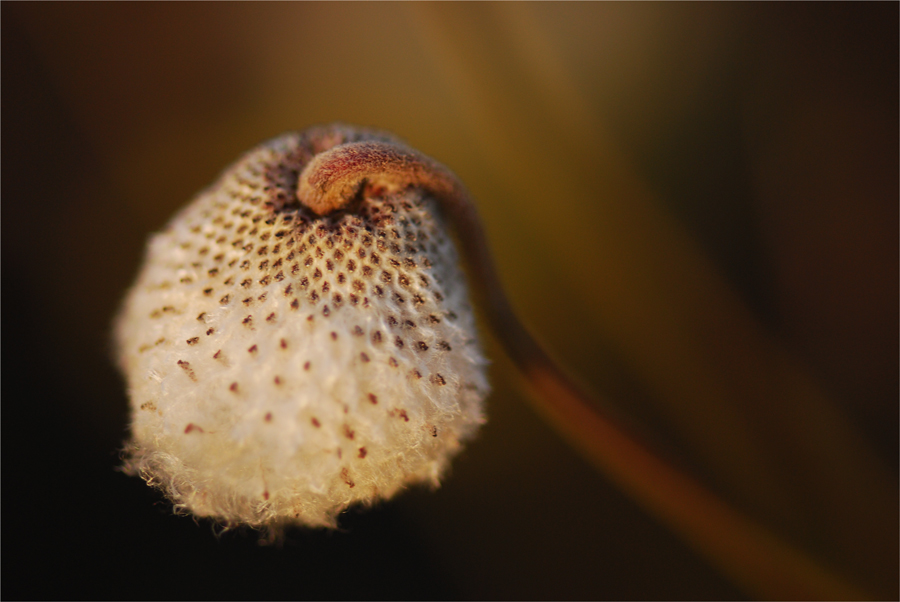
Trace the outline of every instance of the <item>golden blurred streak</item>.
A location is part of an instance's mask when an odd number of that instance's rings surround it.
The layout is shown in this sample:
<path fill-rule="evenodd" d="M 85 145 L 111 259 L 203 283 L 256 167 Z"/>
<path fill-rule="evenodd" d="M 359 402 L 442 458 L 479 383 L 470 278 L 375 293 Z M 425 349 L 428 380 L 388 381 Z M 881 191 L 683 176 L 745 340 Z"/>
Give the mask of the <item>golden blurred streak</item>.
<path fill-rule="evenodd" d="M 630 362 L 633 370 L 650 386 L 660 406 L 731 498 L 780 531 L 844 565 L 877 592 L 893 586 L 862 574 L 853 557 L 861 551 L 891 557 L 895 534 L 883 528 L 897 510 L 897 493 L 887 468 L 805 369 L 761 325 L 677 222 L 665 213 L 603 129 L 542 32 L 532 4 L 505 4 L 484 6 L 416 5 L 417 26 L 452 88 L 470 133 L 504 197 L 517 200 L 500 218 L 510 227 L 528 229 L 542 240 L 541 253 L 528 256 L 527 269 L 498 257 L 502 270 L 516 284 L 535 274 L 554 274 L 566 279 L 561 299 L 577 299 L 578 317 L 609 337 Z M 590 256 L 599 268 L 597 274 L 585 275 L 577 258 Z M 539 69 L 527 70 L 521 62 L 538 56 Z M 509 49 L 531 49 L 518 56 Z"/>

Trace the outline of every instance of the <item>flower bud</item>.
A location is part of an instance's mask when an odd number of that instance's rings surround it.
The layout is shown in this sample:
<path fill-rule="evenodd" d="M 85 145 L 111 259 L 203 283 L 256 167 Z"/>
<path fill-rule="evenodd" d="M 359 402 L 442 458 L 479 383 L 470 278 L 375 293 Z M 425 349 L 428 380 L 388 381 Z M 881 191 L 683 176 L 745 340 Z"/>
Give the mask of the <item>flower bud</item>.
<path fill-rule="evenodd" d="M 131 407 L 131 438 L 124 467 L 164 492 L 181 509 L 228 524 L 334 526 L 336 515 L 350 504 L 389 498 L 406 485 L 423 482 L 437 486 L 451 459 L 484 421 L 482 405 L 489 388 L 473 313 L 453 242 L 428 188 L 361 184 L 342 206 L 314 212 L 296 196 L 301 174 L 313 157 L 338 145 L 367 140 L 395 144 L 388 134 L 331 126 L 280 136 L 247 153 L 151 238 L 142 270 L 115 324 L 118 360 L 128 384 Z"/>

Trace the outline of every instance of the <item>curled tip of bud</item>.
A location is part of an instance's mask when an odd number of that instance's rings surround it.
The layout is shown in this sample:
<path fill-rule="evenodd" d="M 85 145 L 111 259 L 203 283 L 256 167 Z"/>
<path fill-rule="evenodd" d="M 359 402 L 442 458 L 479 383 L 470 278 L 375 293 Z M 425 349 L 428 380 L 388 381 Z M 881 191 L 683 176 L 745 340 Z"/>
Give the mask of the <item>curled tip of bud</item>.
<path fill-rule="evenodd" d="M 297 191 L 298 200 L 316 214 L 320 216 L 345 208 L 367 187 L 381 193 L 395 193 L 409 187 L 419 187 L 440 198 L 460 194 L 462 187 L 449 170 L 420 153 L 397 142 L 378 140 L 364 140 L 337 145 L 314 156 L 304 168 L 298 180 Z"/>
<path fill-rule="evenodd" d="M 346 146 L 354 147 L 361 143 L 351 143 L 336 147 L 315 156 L 305 167 L 298 180 L 297 197 L 299 201 L 317 215 L 323 216 L 343 208 L 356 196 L 361 182 L 347 157 L 348 152 L 335 152 L 335 148 L 342 149 Z"/>

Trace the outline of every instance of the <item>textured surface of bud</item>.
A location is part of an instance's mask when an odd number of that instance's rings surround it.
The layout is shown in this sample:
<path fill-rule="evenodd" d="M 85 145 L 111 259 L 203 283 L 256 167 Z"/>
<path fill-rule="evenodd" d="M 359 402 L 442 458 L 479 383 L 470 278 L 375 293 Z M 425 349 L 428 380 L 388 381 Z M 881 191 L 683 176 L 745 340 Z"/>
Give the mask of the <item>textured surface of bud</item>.
<path fill-rule="evenodd" d="M 407 485 L 421 482 L 437 485 L 449 462 L 483 421 L 482 403 L 488 391 L 484 361 L 458 256 L 433 197 L 423 187 L 389 187 L 362 183 L 352 200 L 335 210 L 312 210 L 297 199 L 298 178 L 314 156 L 338 145 L 365 140 L 396 143 L 388 134 L 330 125 L 276 138 L 247 153 L 150 240 L 143 268 L 115 325 L 119 364 L 128 382 L 132 419 L 125 469 L 164 491 L 177 507 L 230 524 L 334 526 L 336 514 L 350 504 L 388 498 Z"/>

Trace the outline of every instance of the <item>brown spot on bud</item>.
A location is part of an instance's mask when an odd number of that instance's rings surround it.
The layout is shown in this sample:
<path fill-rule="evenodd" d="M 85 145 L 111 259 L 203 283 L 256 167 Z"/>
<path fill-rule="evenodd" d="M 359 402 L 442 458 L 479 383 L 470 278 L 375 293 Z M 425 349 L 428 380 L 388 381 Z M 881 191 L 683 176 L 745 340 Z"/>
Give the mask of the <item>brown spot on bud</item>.
<path fill-rule="evenodd" d="M 347 487 L 353 488 L 355 485 L 354 481 L 349 477 L 349 472 L 347 468 L 343 468 L 340 473 L 341 479 L 349 486 Z"/>
<path fill-rule="evenodd" d="M 185 373 L 191 381 L 197 382 L 197 378 L 195 373 L 191 367 L 189 362 L 181 360 L 177 360 L 177 365 L 183 369 Z"/>

